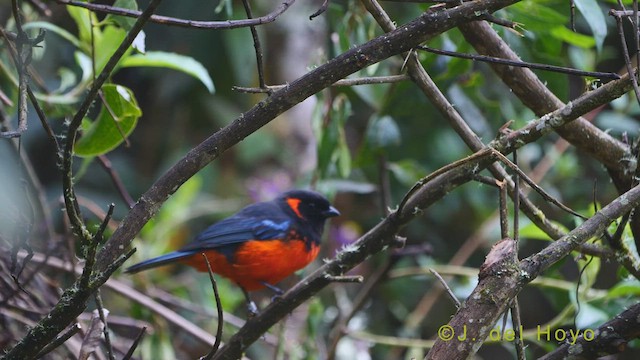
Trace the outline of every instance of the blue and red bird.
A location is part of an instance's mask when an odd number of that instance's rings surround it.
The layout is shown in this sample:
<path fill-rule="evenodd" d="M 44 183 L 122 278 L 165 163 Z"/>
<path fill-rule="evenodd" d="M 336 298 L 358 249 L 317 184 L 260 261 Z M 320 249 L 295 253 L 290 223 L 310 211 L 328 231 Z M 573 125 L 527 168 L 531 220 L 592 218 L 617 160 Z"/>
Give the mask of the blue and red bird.
<path fill-rule="evenodd" d="M 208 272 L 207 265 L 201 253 L 205 253 L 213 272 L 232 280 L 242 289 L 250 303 L 248 292 L 261 289 L 266 287 L 278 291 L 276 284 L 296 271 L 303 268 L 316 258 L 326 219 L 340 215 L 339 211 L 323 196 L 315 192 L 303 190 L 293 190 L 282 194 L 274 200 L 252 204 L 244 208 L 234 215 L 212 225 L 202 232 L 190 243 L 176 251 L 138 263 L 125 270 L 129 273 L 134 273 L 144 270 L 178 262 L 194 267 L 199 271 Z"/>

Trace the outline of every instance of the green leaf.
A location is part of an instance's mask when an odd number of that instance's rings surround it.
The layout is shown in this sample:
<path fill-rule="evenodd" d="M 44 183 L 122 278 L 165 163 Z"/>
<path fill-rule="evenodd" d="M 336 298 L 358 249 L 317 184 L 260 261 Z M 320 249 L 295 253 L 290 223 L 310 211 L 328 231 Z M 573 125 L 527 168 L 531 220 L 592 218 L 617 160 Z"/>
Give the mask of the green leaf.
<path fill-rule="evenodd" d="M 130 31 L 137 18 L 131 17 L 108 14 L 104 21 L 112 21 L 116 23 L 125 30 Z M 113 4 L 114 7 L 117 7 L 132 10 L 138 10 L 138 6 L 136 0 L 116 0 Z"/>
<path fill-rule="evenodd" d="M 122 143 L 127 136 L 133 131 L 142 112 L 138 106 L 133 93 L 131 90 L 123 86 L 112 84 L 106 84 L 102 89 L 107 104 L 108 104 L 110 111 L 103 105 L 98 116 L 97 120 L 90 124 L 82 136 L 75 144 L 75 151 L 76 155 L 85 157 L 104 154 L 112 150 Z M 115 120 L 111 114 L 111 111 L 115 116 Z"/>
<path fill-rule="evenodd" d="M 213 82 L 208 72 L 204 66 L 193 58 L 173 53 L 161 52 L 150 52 L 143 54 L 139 54 L 128 56 L 121 61 L 121 66 L 126 67 L 164 67 L 180 71 L 192 76 L 202 82 L 212 94 L 215 90 Z"/>
<path fill-rule="evenodd" d="M 85 83 L 89 82 L 92 77 L 93 69 L 91 59 L 85 54 L 79 51 L 75 51 L 74 55 L 76 62 L 82 71 L 82 75 L 81 82 Z"/>
<path fill-rule="evenodd" d="M 631 296 L 635 297 L 640 296 L 640 281 L 636 280 L 628 280 L 620 282 L 608 291 L 607 297 L 611 299 L 615 299 L 627 296 Z"/>
<path fill-rule="evenodd" d="M 426 169 L 413 159 L 405 159 L 400 161 L 388 163 L 388 168 L 397 180 L 402 184 L 406 186 L 411 186 L 415 184 L 419 179 L 423 177 L 428 173 Z"/>
<path fill-rule="evenodd" d="M 339 145 L 337 153 L 337 160 L 339 173 L 342 178 L 346 178 L 350 175 L 352 162 L 349 148 L 347 143 L 345 134 L 344 127 L 340 127 L 339 132 L 340 133 L 339 140 Z"/>
<path fill-rule="evenodd" d="M 109 25 L 104 27 L 101 38 L 95 41 L 95 66 L 96 74 L 99 74 L 107 63 L 113 56 L 115 51 L 126 37 L 127 32 L 121 28 Z M 126 59 L 128 54 L 131 52 L 131 47 L 129 47 L 122 58 L 120 64 L 122 63 L 122 59 Z"/>
<path fill-rule="evenodd" d="M 606 21 L 601 9 L 596 0 L 575 0 L 575 4 L 578 9 L 585 19 L 592 31 L 595 42 L 598 52 L 602 51 L 602 46 L 607 33 L 607 28 Z"/>
<path fill-rule="evenodd" d="M 549 241 L 553 240 L 542 230 L 533 223 L 529 223 L 527 226 L 521 227 L 519 231 L 521 238 L 527 238 L 537 240 Z M 568 229 L 563 225 L 557 222 L 552 222 L 562 230 L 568 233 Z"/>
<path fill-rule="evenodd" d="M 343 94 L 338 94 L 334 100 L 328 117 L 329 121 L 325 123 L 324 119 L 318 117 L 315 121 L 316 125 L 314 130 L 318 139 L 317 154 L 318 164 L 317 168 L 322 178 L 325 177 L 336 171 L 342 177 L 347 177 L 350 173 L 352 164 L 350 152 L 347 143 L 344 129 L 344 125 L 347 119 L 352 113 L 351 103 L 348 97 Z"/>
<path fill-rule="evenodd" d="M 573 45 L 585 48 L 591 48 L 596 45 L 596 41 L 593 37 L 581 34 L 576 33 L 570 30 L 563 26 L 558 26 L 553 28 L 550 32 L 552 36 Z"/>
<path fill-rule="evenodd" d="M 67 11 L 76 24 L 78 31 L 80 43 L 80 48 L 87 52 L 90 49 L 91 41 L 99 42 L 102 35 L 97 27 L 93 27 L 93 35 L 91 34 L 92 30 L 92 24 L 98 24 L 98 19 L 93 13 L 86 9 L 72 6 L 67 6 Z"/>

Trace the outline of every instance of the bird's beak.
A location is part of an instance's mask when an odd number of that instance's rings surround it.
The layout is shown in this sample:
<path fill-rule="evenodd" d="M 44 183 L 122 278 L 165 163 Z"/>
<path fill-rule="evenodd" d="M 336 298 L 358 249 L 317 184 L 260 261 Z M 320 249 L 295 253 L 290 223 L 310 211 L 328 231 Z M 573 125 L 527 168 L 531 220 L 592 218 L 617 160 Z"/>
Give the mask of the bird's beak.
<path fill-rule="evenodd" d="M 327 218 L 339 216 L 340 214 L 340 213 L 335 207 L 331 206 L 330 205 L 329 209 L 324 212 L 323 213 L 322 215 Z"/>

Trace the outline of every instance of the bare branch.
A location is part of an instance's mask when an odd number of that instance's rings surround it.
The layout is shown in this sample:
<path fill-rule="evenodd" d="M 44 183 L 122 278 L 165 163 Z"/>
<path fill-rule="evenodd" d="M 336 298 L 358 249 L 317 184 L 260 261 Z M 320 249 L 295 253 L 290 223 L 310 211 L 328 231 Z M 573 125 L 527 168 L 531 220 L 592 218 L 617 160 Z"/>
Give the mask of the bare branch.
<path fill-rule="evenodd" d="M 296 0 L 283 0 L 281 4 L 272 12 L 264 16 L 258 18 L 237 20 L 215 21 L 199 21 L 180 19 L 171 17 L 156 15 L 152 15 L 148 21 L 164 25 L 184 27 L 195 29 L 232 29 L 267 24 L 273 22 L 293 4 Z M 57 3 L 67 5 L 82 7 L 93 11 L 136 18 L 140 17 L 142 13 L 139 11 L 116 7 L 72 0 L 56 0 Z"/>
<path fill-rule="evenodd" d="M 545 64 L 527 62 L 523 61 L 518 61 L 489 56 L 466 54 L 451 51 L 436 49 L 422 45 L 417 47 L 417 49 L 436 54 L 443 55 L 471 60 L 496 64 L 541 70 L 562 73 L 571 75 L 591 77 L 602 79 L 619 79 L 620 75 L 616 73 L 604 72 L 593 72 Z"/>

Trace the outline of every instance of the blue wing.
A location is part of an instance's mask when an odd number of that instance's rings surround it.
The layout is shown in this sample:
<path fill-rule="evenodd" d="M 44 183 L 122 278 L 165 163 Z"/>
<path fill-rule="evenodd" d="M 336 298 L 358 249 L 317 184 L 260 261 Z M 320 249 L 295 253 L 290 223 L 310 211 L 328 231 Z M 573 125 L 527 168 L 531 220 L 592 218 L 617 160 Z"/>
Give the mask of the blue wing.
<path fill-rule="evenodd" d="M 286 235 L 291 224 L 290 220 L 284 220 L 278 221 L 263 219 L 264 220 L 246 219 L 232 222 L 227 220 L 214 224 L 198 235 L 193 242 L 182 248 L 180 251 L 209 249 L 244 242 L 248 240 L 265 240 L 282 238 Z"/>
<path fill-rule="evenodd" d="M 129 267 L 125 272 L 132 273 L 174 262 L 180 259 L 187 258 L 203 250 L 214 249 L 227 256 L 231 259 L 237 245 L 249 240 L 268 240 L 285 238 L 293 222 L 272 202 L 250 205 L 234 215 L 210 226 L 197 236 L 191 243 L 176 251 L 154 258 L 147 260 Z"/>
<path fill-rule="evenodd" d="M 248 240 L 267 240 L 284 238 L 287 234 L 293 222 L 276 207 L 268 203 L 262 203 L 250 206 L 233 216 L 212 225 L 197 236 L 195 240 L 178 251 L 198 251 L 206 249 L 215 249 L 244 242 Z"/>

